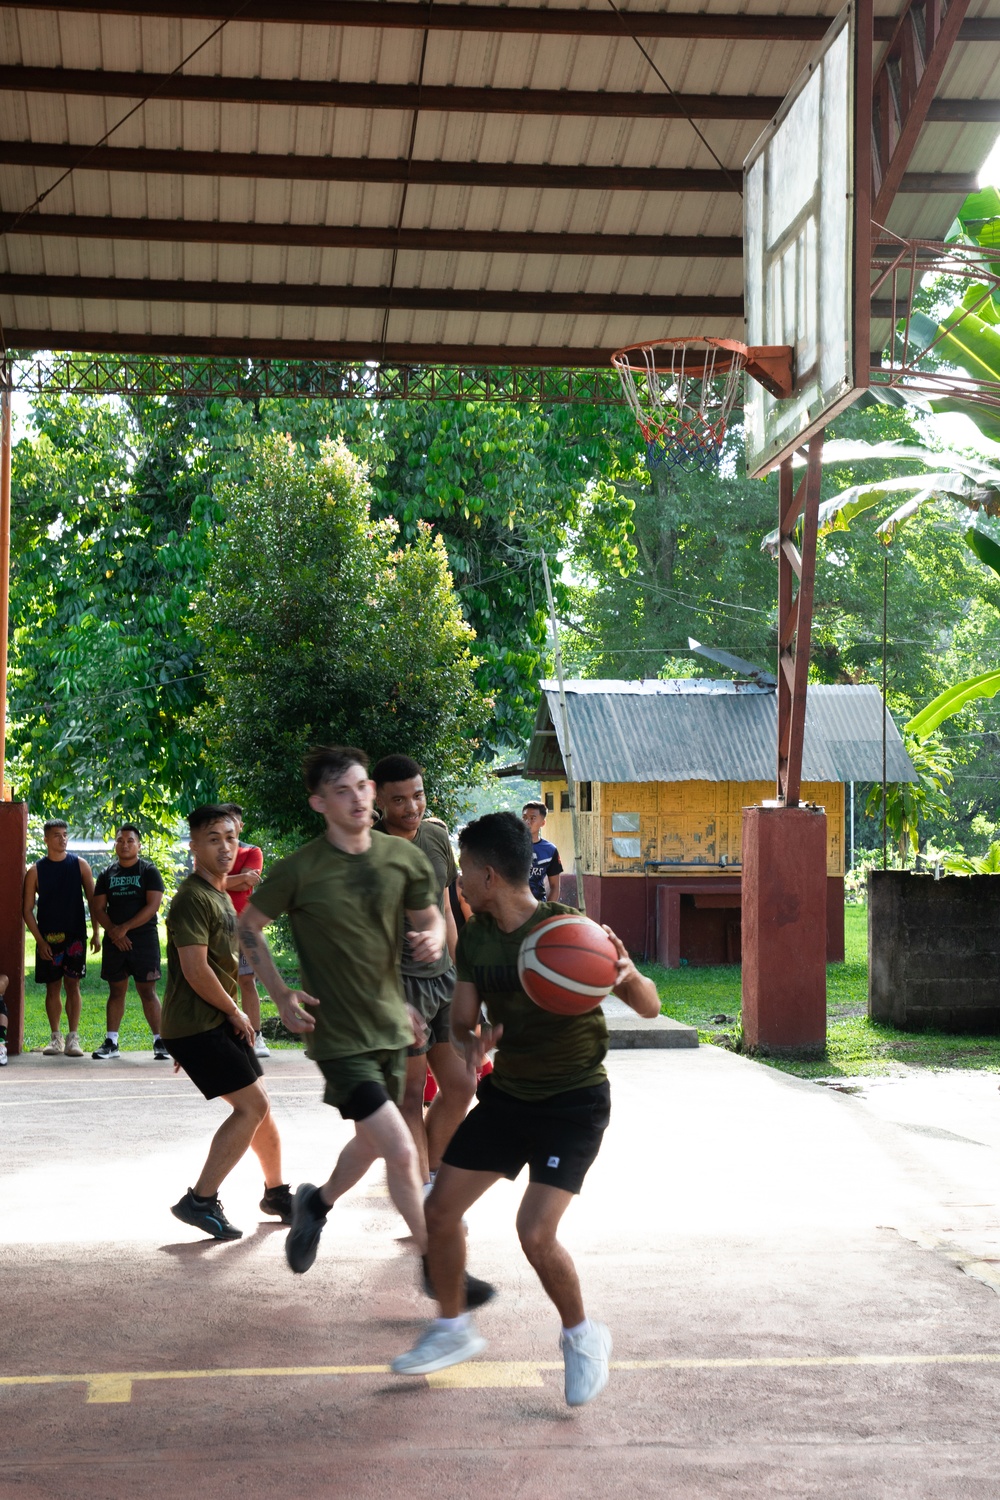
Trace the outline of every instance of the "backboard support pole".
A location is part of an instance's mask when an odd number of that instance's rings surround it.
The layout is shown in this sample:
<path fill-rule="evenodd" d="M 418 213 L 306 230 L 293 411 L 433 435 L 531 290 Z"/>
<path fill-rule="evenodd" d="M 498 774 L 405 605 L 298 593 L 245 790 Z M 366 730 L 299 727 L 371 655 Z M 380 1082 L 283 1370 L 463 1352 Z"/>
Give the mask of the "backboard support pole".
<path fill-rule="evenodd" d="M 778 725 L 776 799 L 779 806 L 795 807 L 799 806 L 814 593 L 823 437 L 822 430 L 809 440 L 805 474 L 796 488 L 791 457 L 781 463 L 779 473 L 779 569 L 777 707 Z M 800 515 L 802 519 L 801 551 L 796 537 Z"/>
<path fill-rule="evenodd" d="M 900 186 L 945 67 L 968 9 L 969 0 L 950 0 L 946 7 L 942 0 L 910 0 L 899 19 L 872 83 L 872 187 L 870 216 L 875 232 L 884 224 Z"/>

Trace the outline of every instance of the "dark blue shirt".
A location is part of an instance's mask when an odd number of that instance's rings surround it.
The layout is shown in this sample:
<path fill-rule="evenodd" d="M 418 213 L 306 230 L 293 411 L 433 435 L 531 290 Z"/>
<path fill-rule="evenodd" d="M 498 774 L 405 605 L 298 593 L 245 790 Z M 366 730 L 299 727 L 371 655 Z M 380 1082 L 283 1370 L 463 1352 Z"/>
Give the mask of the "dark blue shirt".
<path fill-rule="evenodd" d="M 544 879 L 547 875 L 551 882 L 563 869 L 556 846 L 543 838 L 532 844 L 532 863 L 529 879 L 529 885 L 533 895 L 539 900 L 545 900 Z"/>

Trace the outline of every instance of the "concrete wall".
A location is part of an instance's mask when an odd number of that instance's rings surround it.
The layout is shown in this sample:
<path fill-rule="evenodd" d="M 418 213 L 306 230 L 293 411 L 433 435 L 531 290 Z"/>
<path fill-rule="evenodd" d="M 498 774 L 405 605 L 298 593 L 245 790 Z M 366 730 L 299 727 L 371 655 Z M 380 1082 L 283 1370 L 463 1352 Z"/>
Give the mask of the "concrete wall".
<path fill-rule="evenodd" d="M 991 875 L 933 877 L 901 871 L 874 871 L 869 874 L 869 1017 L 907 1030 L 938 1029 L 946 1032 L 1000 1034 L 1000 877 Z"/>

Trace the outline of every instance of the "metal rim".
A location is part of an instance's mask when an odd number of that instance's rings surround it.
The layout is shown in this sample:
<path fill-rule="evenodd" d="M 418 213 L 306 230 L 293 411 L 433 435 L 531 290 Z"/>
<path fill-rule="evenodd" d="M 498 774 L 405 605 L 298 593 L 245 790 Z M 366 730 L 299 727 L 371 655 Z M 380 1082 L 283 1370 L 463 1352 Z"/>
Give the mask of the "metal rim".
<path fill-rule="evenodd" d="M 644 368 L 647 353 L 658 349 L 674 349 L 686 346 L 695 357 L 685 359 L 685 371 L 695 376 L 709 365 L 709 351 L 717 351 L 711 362 L 715 373 L 724 374 L 733 368 L 741 369 L 745 367 L 749 352 L 748 346 L 737 340 L 697 335 L 691 335 L 664 339 L 639 342 L 616 350 L 611 356 L 611 363 L 616 368 L 624 366 L 630 369 Z M 644 357 L 642 366 L 632 362 L 628 357 L 634 353 L 641 353 Z M 699 351 L 704 351 L 704 357 L 700 362 L 697 357 Z"/>

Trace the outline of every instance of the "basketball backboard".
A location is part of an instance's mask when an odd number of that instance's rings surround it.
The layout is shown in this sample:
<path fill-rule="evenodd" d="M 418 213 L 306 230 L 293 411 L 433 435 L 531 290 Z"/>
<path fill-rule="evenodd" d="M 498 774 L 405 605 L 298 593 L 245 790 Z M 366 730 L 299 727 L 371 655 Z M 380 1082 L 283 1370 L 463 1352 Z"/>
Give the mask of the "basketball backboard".
<path fill-rule="evenodd" d="M 753 476 L 765 473 L 790 454 L 855 398 L 868 382 L 871 101 L 871 0 L 852 0 L 835 19 L 813 58 L 748 156 L 744 166 L 744 266 L 747 345 L 792 346 L 794 390 L 788 399 L 777 398 L 753 380 L 747 380 L 746 431 L 747 468 Z"/>

